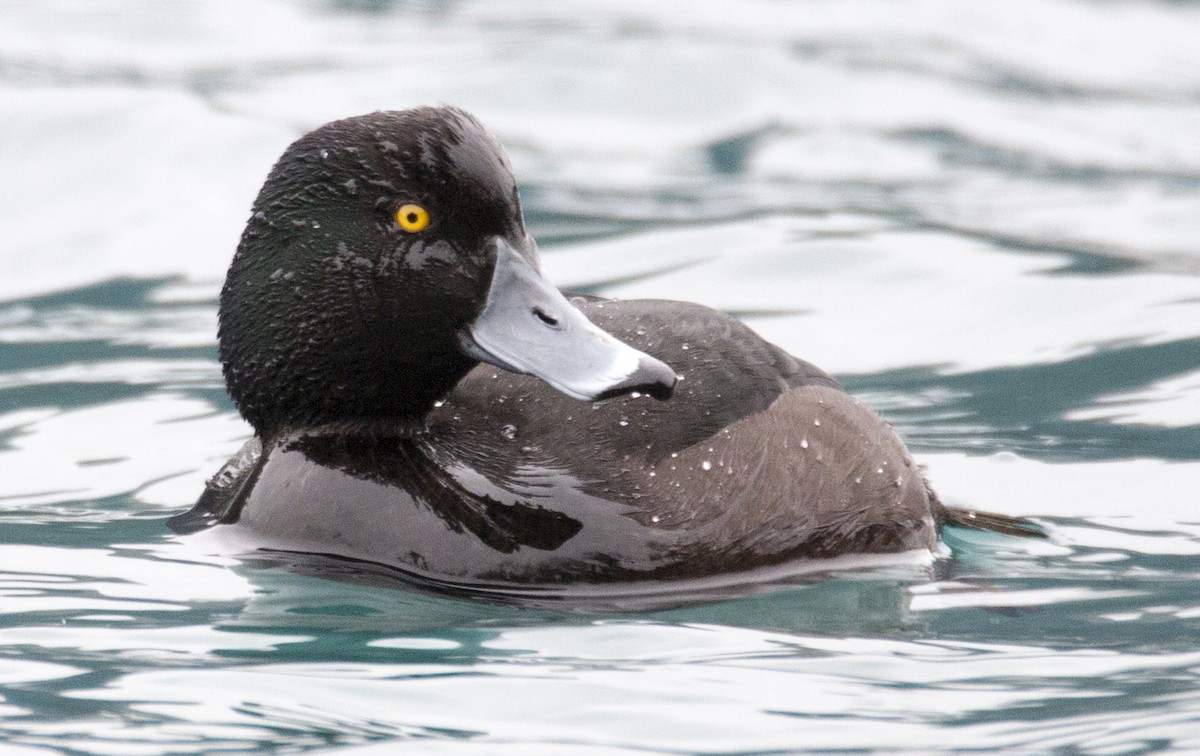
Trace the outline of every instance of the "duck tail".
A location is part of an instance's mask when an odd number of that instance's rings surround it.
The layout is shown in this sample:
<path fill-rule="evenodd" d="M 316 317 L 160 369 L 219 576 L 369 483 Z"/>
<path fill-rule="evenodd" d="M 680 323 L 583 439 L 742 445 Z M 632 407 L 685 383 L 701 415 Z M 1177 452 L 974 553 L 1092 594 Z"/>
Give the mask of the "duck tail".
<path fill-rule="evenodd" d="M 937 495 L 927 484 L 927 489 L 929 493 L 939 528 L 949 526 L 997 533 L 1017 537 L 1048 538 L 1049 536 L 1044 527 L 1026 518 L 1006 515 L 966 508 L 952 507 L 943 504 Z"/>
<path fill-rule="evenodd" d="M 1042 526 L 1025 518 L 961 508 L 942 506 L 941 511 L 941 524 L 970 529 L 986 531 L 1020 537 L 1048 538 L 1048 534 Z"/>

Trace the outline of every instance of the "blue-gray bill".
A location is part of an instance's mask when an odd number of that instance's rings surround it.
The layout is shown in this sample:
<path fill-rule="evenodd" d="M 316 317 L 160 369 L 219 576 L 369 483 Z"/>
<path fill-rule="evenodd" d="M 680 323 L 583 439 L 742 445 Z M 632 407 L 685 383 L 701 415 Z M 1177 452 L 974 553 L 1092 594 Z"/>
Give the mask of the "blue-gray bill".
<path fill-rule="evenodd" d="M 620 341 L 590 322 L 526 257 L 503 238 L 495 237 L 495 269 L 483 310 L 461 335 L 463 347 L 471 356 L 510 371 L 536 376 L 561 392 L 576 399 L 593 401 L 638 391 L 663 399 L 670 397 L 677 377 L 673 369 L 663 362 Z"/>

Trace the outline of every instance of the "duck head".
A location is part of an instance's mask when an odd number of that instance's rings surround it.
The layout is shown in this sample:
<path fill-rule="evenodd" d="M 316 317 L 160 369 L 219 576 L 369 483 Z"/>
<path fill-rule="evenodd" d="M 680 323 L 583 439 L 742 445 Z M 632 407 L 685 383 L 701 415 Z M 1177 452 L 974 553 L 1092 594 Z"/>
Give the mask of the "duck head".
<path fill-rule="evenodd" d="M 675 383 L 675 372 L 662 362 L 620 342 L 588 321 L 543 275 L 536 245 L 525 229 L 516 183 L 502 147 L 473 116 L 454 108 L 421 108 L 407 111 L 379 112 L 329 123 L 293 142 L 271 171 L 255 203 L 221 294 L 219 338 L 226 384 L 242 415 L 264 436 L 286 429 L 338 424 L 417 422 L 479 361 L 540 378 L 559 391 L 581 400 L 595 400 L 638 390 L 666 399 Z"/>

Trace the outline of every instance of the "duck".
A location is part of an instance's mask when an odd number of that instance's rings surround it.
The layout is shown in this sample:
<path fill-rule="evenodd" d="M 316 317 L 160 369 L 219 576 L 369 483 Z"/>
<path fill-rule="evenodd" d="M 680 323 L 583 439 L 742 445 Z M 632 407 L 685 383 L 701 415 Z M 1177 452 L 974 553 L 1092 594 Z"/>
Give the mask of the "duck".
<path fill-rule="evenodd" d="M 209 481 L 194 508 L 170 521 L 175 532 L 221 531 L 258 554 L 311 555 L 470 595 L 536 588 L 701 581 L 847 556 L 933 551 L 948 523 L 1021 536 L 1038 534 L 1029 520 L 945 506 L 893 428 L 824 371 L 768 342 L 733 316 L 698 304 L 658 299 L 620 300 L 561 292 L 542 271 L 537 244 L 526 229 L 517 182 L 503 147 L 476 117 L 458 108 L 443 106 L 371 113 L 326 123 L 292 143 L 273 167 L 255 201 L 220 295 L 218 341 L 227 392 L 255 434 Z"/>

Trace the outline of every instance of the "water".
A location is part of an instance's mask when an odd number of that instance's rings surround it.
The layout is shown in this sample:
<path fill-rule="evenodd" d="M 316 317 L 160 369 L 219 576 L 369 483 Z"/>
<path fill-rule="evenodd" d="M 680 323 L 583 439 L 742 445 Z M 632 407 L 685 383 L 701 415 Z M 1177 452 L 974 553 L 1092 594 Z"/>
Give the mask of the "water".
<path fill-rule="evenodd" d="M 1200 45 L 1200 5 L 1181 2 L 958 2 L 528 3 L 256 2 L 39 3 L 0 7 L 0 265 L 0 738 L 4 754 L 260 752 L 580 754 L 984 751 L 1116 754 L 1200 751 Z M 548 271 L 560 284 L 613 295 L 688 298 L 733 311 L 771 339 L 828 369 L 895 423 L 949 503 L 1037 517 L 1053 534 L 1047 543 L 953 530 L 938 561 L 845 571 L 830 579 L 692 608 L 628 613 L 520 609 L 306 577 L 207 554 L 168 535 L 164 518 L 188 508 L 205 480 L 249 433 L 224 396 L 214 342 L 216 293 L 254 192 L 284 145 L 305 129 L 348 113 L 442 101 L 474 109 L 508 144 Z"/>

